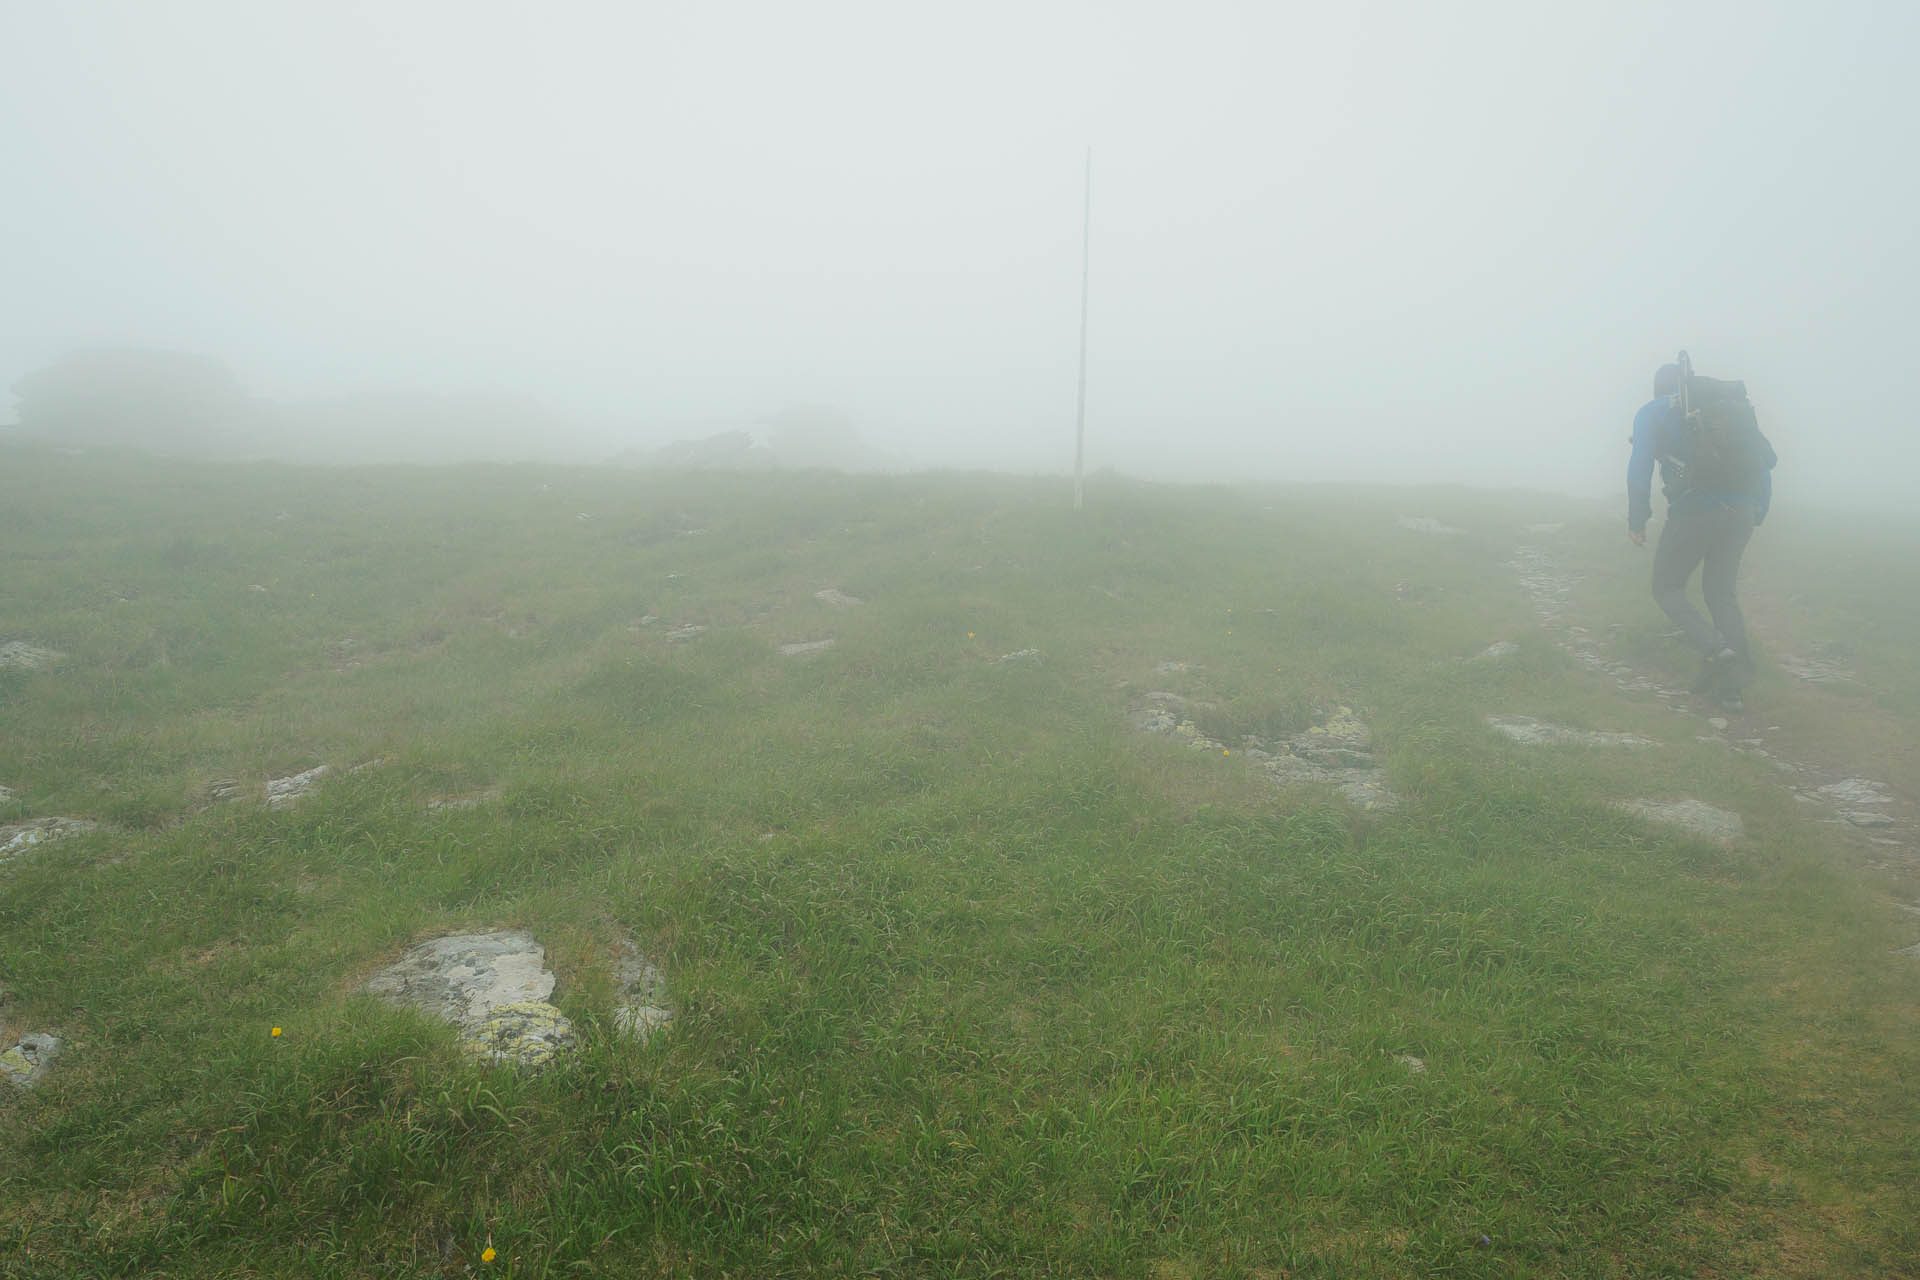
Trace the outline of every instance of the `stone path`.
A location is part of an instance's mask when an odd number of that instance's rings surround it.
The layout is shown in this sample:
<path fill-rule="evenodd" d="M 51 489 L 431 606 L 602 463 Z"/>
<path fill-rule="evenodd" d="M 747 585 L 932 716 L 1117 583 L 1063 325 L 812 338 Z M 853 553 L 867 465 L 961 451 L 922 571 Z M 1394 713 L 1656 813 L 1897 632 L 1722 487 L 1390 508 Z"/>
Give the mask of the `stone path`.
<path fill-rule="evenodd" d="M 1878 847 L 1901 852 L 1910 864 L 1914 850 L 1914 831 L 1893 812 L 1898 800 L 1884 784 L 1865 778 L 1842 776 L 1830 769 L 1792 758 L 1769 735 L 1779 728 L 1737 728 L 1726 716 L 1710 715 L 1703 718 L 1714 733 L 1700 735 L 1700 741 L 1721 744 L 1734 751 L 1767 760 L 1777 770 L 1794 778 L 1793 791 L 1799 801 L 1825 810 L 1827 821 L 1852 830 Z M 1553 643 L 1584 669 L 1609 678 L 1622 693 L 1650 694 L 1675 713 L 1698 714 L 1705 705 L 1686 692 L 1607 656 L 1589 630 L 1573 622 L 1571 600 L 1580 581 L 1543 542 L 1519 545 L 1510 563 L 1538 621 Z M 1818 684 L 1851 678 L 1851 672 L 1833 662 L 1787 669 L 1801 679 Z M 1529 525 L 1527 533 L 1546 536 L 1559 529 Z M 1623 629 L 1616 623 L 1608 633 Z"/>

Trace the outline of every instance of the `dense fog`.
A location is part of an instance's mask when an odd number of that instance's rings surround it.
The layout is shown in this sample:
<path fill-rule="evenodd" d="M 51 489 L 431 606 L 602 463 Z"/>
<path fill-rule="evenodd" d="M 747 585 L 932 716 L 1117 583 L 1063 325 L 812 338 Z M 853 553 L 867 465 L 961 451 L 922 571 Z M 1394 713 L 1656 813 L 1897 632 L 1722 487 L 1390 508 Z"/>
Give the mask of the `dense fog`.
<path fill-rule="evenodd" d="M 1686 346 L 1703 372 L 1744 379 L 1781 457 L 1780 491 L 1823 502 L 1901 500 L 1920 461 L 1911 408 L 1920 250 L 1911 231 L 1920 113 L 1908 60 L 1920 9 L 1876 3 L 1340 5 L 464 4 L 11 3 L 0 7 L 8 70 L 0 80 L 0 387 L 67 359 L 141 368 L 220 400 L 225 418 L 185 448 L 303 458 L 632 457 L 708 436 L 832 465 L 1071 468 L 1081 304 L 1083 165 L 1092 147 L 1087 465 L 1152 476 L 1520 485 L 1596 494 L 1619 489 L 1628 424 L 1661 362 Z"/>

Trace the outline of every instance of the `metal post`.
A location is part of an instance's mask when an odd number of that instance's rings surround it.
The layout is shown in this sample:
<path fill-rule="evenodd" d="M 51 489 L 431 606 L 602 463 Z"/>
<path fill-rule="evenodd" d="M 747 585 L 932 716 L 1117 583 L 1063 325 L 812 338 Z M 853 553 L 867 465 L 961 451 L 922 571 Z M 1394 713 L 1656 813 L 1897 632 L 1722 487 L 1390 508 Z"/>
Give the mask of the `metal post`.
<path fill-rule="evenodd" d="M 1084 436 L 1085 417 L 1090 219 L 1091 170 L 1091 145 L 1086 151 L 1085 170 L 1083 220 L 1083 264 L 1082 321 L 1080 339 L 1079 374 L 1073 507 L 1076 511 L 1081 509 L 1083 500 Z"/>

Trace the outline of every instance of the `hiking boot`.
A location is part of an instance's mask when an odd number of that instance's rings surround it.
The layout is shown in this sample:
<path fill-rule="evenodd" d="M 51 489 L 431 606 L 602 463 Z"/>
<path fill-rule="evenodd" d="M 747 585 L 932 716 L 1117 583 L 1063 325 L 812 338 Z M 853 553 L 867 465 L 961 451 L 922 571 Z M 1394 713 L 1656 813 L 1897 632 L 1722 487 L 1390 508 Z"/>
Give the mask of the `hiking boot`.
<path fill-rule="evenodd" d="M 1738 654 L 1731 647 L 1726 647 L 1703 659 L 1701 670 L 1689 690 L 1693 695 L 1704 696 L 1712 694 L 1734 670 L 1738 660 Z"/>

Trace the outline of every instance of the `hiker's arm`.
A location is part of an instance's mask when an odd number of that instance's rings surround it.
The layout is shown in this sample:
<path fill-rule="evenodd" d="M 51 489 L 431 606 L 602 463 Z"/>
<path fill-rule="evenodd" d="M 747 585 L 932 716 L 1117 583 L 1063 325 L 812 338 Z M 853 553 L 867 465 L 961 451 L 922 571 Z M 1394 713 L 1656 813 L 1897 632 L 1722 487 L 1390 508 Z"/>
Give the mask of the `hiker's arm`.
<path fill-rule="evenodd" d="M 1628 512 L 1628 528 L 1630 535 L 1642 535 L 1651 516 L 1650 490 L 1655 461 L 1655 438 L 1658 421 L 1652 405 L 1640 409 L 1633 422 L 1632 451 L 1627 470 Z"/>

